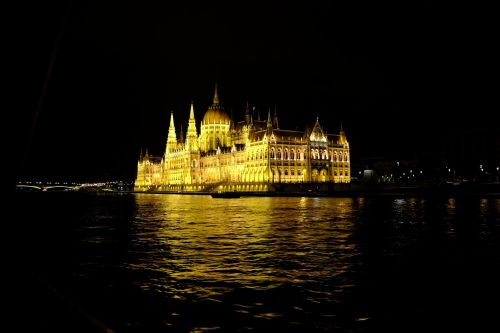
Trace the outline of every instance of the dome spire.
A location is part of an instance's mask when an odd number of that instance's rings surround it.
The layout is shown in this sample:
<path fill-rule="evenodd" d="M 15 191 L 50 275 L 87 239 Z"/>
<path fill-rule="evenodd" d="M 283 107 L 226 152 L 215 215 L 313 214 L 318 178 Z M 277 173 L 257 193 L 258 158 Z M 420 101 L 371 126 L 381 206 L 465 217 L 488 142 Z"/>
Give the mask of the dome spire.
<path fill-rule="evenodd" d="M 213 105 L 218 105 L 219 103 L 218 91 L 217 86 L 217 82 L 215 82 L 215 91 L 213 99 Z"/>

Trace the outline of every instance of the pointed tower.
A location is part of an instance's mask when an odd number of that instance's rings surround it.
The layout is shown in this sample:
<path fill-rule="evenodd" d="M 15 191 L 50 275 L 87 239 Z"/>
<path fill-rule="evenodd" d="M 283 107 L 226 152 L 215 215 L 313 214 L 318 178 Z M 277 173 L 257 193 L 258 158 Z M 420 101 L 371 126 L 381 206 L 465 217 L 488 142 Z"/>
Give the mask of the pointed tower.
<path fill-rule="evenodd" d="M 197 150 L 198 148 L 198 136 L 197 132 L 195 119 L 194 114 L 194 109 L 193 102 L 191 102 L 189 119 L 187 132 L 186 139 L 186 149 L 191 150 Z"/>
<path fill-rule="evenodd" d="M 343 145 L 348 143 L 347 142 L 347 141 L 345 133 L 343 129 L 343 124 L 341 120 L 341 123 L 339 137 L 339 144 Z"/>
<path fill-rule="evenodd" d="M 184 142 L 184 136 L 182 123 L 181 122 L 180 129 L 180 134 L 178 142 L 181 144 L 185 143 Z"/>
<path fill-rule="evenodd" d="M 276 105 L 275 106 L 273 118 L 273 126 L 277 129 L 279 129 L 278 117 Z"/>
<path fill-rule="evenodd" d="M 245 115 L 245 123 L 248 125 L 250 122 L 251 115 L 250 114 L 250 108 L 248 100 L 247 100 L 246 104 Z"/>
<path fill-rule="evenodd" d="M 174 123 L 173 111 L 171 111 L 170 123 L 169 128 L 167 142 L 166 152 L 170 152 L 175 150 L 177 146 L 177 140 Z"/>
<path fill-rule="evenodd" d="M 268 111 L 267 126 L 268 131 L 272 129 L 271 111 L 270 108 Z"/>

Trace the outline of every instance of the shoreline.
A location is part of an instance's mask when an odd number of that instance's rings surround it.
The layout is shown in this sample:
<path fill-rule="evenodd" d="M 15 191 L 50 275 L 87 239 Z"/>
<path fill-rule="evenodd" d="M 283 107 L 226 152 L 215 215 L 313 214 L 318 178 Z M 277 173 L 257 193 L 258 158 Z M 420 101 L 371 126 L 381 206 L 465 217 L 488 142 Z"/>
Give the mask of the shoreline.
<path fill-rule="evenodd" d="M 381 186 L 366 184 L 356 184 L 347 187 L 315 190 L 310 188 L 300 190 L 293 187 L 289 187 L 283 190 L 279 190 L 262 192 L 236 192 L 242 197 L 365 197 L 376 196 L 399 197 L 457 197 L 464 196 L 500 198 L 500 183 L 491 183 L 489 184 L 472 184 L 453 186 L 409 186 L 405 187 L 401 186 Z M 16 193 L 76 193 L 119 194 L 167 194 L 174 195 L 210 195 L 214 192 L 208 191 L 167 191 L 151 190 L 147 191 L 102 189 L 88 190 L 48 191 L 30 191 L 17 189 Z"/>

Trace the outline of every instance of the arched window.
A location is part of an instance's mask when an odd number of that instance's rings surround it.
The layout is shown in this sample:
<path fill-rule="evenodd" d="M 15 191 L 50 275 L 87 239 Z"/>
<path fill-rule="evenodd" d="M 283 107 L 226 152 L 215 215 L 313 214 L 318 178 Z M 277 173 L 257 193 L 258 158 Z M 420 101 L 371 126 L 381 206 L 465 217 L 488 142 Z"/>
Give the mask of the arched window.
<path fill-rule="evenodd" d="M 289 155 L 288 154 L 288 150 L 286 147 L 284 150 L 284 160 L 288 160 Z"/>
<path fill-rule="evenodd" d="M 275 150 L 273 146 L 270 151 L 270 158 L 274 159 L 276 158 L 275 154 Z"/>
<path fill-rule="evenodd" d="M 282 159 L 282 152 L 281 148 L 278 148 L 277 157 L 277 159 Z"/>
<path fill-rule="evenodd" d="M 297 155 L 298 159 L 303 160 L 304 158 L 304 156 L 302 150 L 298 149 L 297 151 Z"/>
<path fill-rule="evenodd" d="M 344 154 L 344 161 L 348 162 L 348 155 L 346 151 Z"/>
<path fill-rule="evenodd" d="M 315 159 L 316 157 L 314 149 L 311 149 L 311 159 Z"/>
<path fill-rule="evenodd" d="M 295 160 L 295 150 L 293 149 L 291 149 L 290 154 L 290 156 L 291 154 L 290 159 Z"/>

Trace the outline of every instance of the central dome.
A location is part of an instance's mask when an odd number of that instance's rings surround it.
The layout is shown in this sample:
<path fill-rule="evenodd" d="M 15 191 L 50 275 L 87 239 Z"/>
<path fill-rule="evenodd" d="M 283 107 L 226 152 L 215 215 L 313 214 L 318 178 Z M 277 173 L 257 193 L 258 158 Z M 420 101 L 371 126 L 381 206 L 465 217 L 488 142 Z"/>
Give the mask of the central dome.
<path fill-rule="evenodd" d="M 219 124 L 230 124 L 230 119 L 229 117 L 223 110 L 219 109 L 214 109 L 210 108 L 205 114 L 203 118 L 203 123 L 206 124 L 216 123 Z"/>
<path fill-rule="evenodd" d="M 230 125 L 230 119 L 228 115 L 224 112 L 222 107 L 219 103 L 217 88 L 217 84 L 215 84 L 215 91 L 212 105 L 208 109 L 203 118 L 203 123 L 206 124 L 216 123 L 217 124 L 225 124 Z"/>

